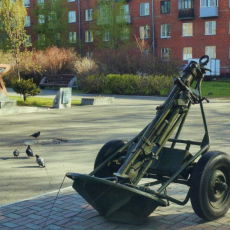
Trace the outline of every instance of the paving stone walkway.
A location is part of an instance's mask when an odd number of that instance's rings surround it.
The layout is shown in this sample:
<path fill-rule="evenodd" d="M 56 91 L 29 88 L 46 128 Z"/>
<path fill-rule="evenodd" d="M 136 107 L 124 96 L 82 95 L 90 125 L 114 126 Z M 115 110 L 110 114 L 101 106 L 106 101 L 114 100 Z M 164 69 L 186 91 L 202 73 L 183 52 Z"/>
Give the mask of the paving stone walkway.
<path fill-rule="evenodd" d="M 156 230 L 171 229 L 191 229 L 198 230 L 196 229 L 215 230 L 213 229 L 225 230 L 230 229 L 230 211 L 223 217 L 215 221 L 206 222 L 195 214 L 189 201 L 185 206 L 180 206 L 172 203 L 167 207 L 159 207 L 149 216 L 146 222 L 141 225 L 133 225 L 107 221 L 95 211 L 92 207 L 88 205 L 86 201 L 70 187 L 61 190 L 59 193 L 53 192 L 11 204 L 0 207 L 0 230 L 7 230 L 13 229 L 18 230 L 35 230 L 40 229 L 55 230 L 64 229 L 71 230 L 75 229 L 82 230 L 86 229 L 99 230 L 108 230 L 112 229 L 121 230 L 134 229 L 143 230 L 158 229 Z M 184 198 L 188 189 L 186 186 L 179 185 L 172 185 L 168 190 L 168 194 L 181 200 Z"/>

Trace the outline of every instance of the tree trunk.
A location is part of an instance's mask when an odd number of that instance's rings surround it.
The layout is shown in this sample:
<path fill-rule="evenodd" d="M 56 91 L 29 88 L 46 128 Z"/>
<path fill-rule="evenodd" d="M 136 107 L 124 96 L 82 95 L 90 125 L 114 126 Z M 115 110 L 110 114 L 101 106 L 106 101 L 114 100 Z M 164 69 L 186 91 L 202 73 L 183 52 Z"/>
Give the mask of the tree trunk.
<path fill-rule="evenodd" d="M 16 55 L 16 65 L 17 71 L 18 79 L 20 82 L 20 77 L 19 64 L 19 51 L 17 50 L 15 51 L 16 53 L 15 57 Z"/>

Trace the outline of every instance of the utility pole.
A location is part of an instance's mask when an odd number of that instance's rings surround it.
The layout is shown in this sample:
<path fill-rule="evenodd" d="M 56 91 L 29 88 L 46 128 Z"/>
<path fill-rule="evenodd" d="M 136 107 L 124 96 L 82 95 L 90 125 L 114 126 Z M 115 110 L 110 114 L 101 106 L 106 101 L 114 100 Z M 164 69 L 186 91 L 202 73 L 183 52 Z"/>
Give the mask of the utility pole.
<path fill-rule="evenodd" d="M 82 0 L 78 0 L 78 8 L 79 22 L 79 52 L 81 58 L 82 56 L 82 35 L 81 20 L 81 2 L 80 1 Z"/>

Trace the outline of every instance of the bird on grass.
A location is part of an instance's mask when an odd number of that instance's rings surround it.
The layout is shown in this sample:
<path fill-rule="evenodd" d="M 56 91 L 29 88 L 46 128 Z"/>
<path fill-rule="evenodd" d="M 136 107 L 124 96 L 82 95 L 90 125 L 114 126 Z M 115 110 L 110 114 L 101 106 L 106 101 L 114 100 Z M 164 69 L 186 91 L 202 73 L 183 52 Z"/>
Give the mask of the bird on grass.
<path fill-rule="evenodd" d="M 45 164 L 43 158 L 38 155 L 35 155 L 37 164 L 40 166 L 38 167 L 45 167 Z"/>
<path fill-rule="evenodd" d="M 41 132 L 40 131 L 35 133 L 31 135 L 29 135 L 35 138 L 39 137 Z"/>
<path fill-rule="evenodd" d="M 14 157 L 18 157 L 20 152 L 16 149 L 13 153 Z"/>
<path fill-rule="evenodd" d="M 28 158 L 33 157 L 34 157 L 32 149 L 31 150 L 30 146 L 29 144 L 26 150 L 26 153 L 28 157 Z"/>

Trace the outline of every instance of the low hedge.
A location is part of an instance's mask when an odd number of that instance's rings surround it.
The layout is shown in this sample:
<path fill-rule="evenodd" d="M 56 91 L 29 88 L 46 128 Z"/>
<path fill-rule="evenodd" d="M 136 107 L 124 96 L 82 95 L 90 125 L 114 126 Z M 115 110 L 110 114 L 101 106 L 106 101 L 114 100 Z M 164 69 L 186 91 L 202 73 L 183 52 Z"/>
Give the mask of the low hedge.
<path fill-rule="evenodd" d="M 85 92 L 90 93 L 100 93 L 111 94 L 134 95 L 159 95 L 163 96 L 167 95 L 171 90 L 173 86 L 173 76 L 146 76 L 130 75 L 126 74 L 122 75 L 114 74 L 110 74 L 106 76 L 102 74 L 100 75 L 92 75 L 87 77 L 83 88 Z"/>

